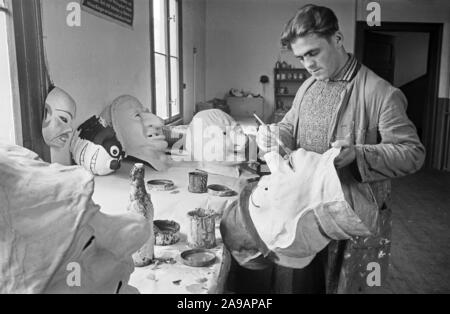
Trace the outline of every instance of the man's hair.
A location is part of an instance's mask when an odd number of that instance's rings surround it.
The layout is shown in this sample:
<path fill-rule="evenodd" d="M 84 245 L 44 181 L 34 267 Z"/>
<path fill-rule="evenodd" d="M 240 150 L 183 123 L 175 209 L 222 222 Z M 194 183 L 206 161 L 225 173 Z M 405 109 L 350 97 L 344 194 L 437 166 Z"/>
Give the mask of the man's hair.
<path fill-rule="evenodd" d="M 321 37 L 328 39 L 339 30 L 338 19 L 332 10 L 326 7 L 309 4 L 299 9 L 295 16 L 287 23 L 281 36 L 281 44 L 291 50 L 291 45 L 297 38 L 306 36 L 311 34 L 315 34 Z"/>

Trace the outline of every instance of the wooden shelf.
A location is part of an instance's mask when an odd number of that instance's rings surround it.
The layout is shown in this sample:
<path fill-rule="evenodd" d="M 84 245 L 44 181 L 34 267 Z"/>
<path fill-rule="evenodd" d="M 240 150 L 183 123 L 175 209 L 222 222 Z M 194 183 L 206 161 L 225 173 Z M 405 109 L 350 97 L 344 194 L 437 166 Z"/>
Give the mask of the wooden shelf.
<path fill-rule="evenodd" d="M 305 79 L 298 80 L 290 79 L 286 79 L 284 80 L 277 80 L 278 83 L 302 83 L 300 84 L 304 83 Z"/>
<path fill-rule="evenodd" d="M 277 97 L 294 97 L 297 95 L 295 94 L 276 94 Z"/>
<path fill-rule="evenodd" d="M 307 70 L 302 68 L 283 68 L 285 69 L 281 68 L 275 68 L 275 72 L 287 71 L 298 72 L 307 72 Z"/>
<path fill-rule="evenodd" d="M 274 68 L 274 86 L 275 106 L 277 111 L 282 108 L 286 109 L 291 107 L 293 100 L 296 96 L 297 91 L 300 87 L 310 76 L 307 70 L 303 68 Z M 285 94 L 278 91 L 286 90 L 290 93 Z M 289 78 L 285 77 L 289 75 Z"/>

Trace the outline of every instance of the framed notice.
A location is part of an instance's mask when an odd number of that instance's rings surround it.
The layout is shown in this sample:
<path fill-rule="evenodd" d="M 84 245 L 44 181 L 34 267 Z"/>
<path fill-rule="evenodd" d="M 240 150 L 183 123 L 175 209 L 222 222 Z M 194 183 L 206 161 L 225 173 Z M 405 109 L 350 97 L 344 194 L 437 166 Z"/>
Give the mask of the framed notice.
<path fill-rule="evenodd" d="M 128 27 L 133 27 L 134 15 L 134 0 L 81 0 L 82 8 L 86 11 L 95 15 Z"/>

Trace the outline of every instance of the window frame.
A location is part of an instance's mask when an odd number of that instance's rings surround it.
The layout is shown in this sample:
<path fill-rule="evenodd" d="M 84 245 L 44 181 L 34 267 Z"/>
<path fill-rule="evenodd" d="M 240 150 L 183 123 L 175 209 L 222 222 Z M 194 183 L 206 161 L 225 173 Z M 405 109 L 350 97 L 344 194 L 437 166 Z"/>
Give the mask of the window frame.
<path fill-rule="evenodd" d="M 183 120 L 183 91 L 184 87 L 183 80 L 183 70 L 182 27 L 182 0 L 175 0 L 177 4 L 178 16 L 177 26 L 178 34 L 178 59 L 179 103 L 179 114 L 172 116 L 172 107 L 170 103 L 172 90 L 171 89 L 171 70 L 170 37 L 169 0 L 164 0 L 166 5 L 165 4 L 166 22 L 166 28 L 167 30 L 166 35 L 167 55 L 165 55 L 166 59 L 166 74 L 167 72 L 166 86 L 168 103 L 166 104 L 168 107 L 168 112 L 169 118 L 164 119 L 165 124 L 175 124 Z M 149 1 L 150 5 L 150 48 L 151 54 L 150 58 L 151 70 L 151 93 L 152 107 L 151 109 L 154 114 L 157 114 L 156 91 L 156 81 L 155 58 L 155 54 L 164 55 L 155 51 L 155 37 L 154 30 L 155 32 L 154 22 L 155 24 L 153 13 L 153 1 Z"/>

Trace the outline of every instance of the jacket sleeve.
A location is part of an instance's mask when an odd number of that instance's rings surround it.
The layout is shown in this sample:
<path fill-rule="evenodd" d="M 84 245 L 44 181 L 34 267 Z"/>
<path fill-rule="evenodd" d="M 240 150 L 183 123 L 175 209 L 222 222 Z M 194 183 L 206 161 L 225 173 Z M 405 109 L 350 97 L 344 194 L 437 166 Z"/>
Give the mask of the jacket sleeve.
<path fill-rule="evenodd" d="M 373 182 L 402 176 L 413 173 L 419 170 L 423 164 L 425 157 L 425 149 L 418 137 L 415 126 L 408 118 L 406 113 L 407 103 L 406 97 L 399 89 L 389 86 L 387 93 L 382 95 L 379 91 L 372 101 L 379 101 L 381 103 L 379 115 L 378 130 L 381 137 L 381 143 L 374 145 L 356 145 L 356 162 L 362 182 Z"/>

